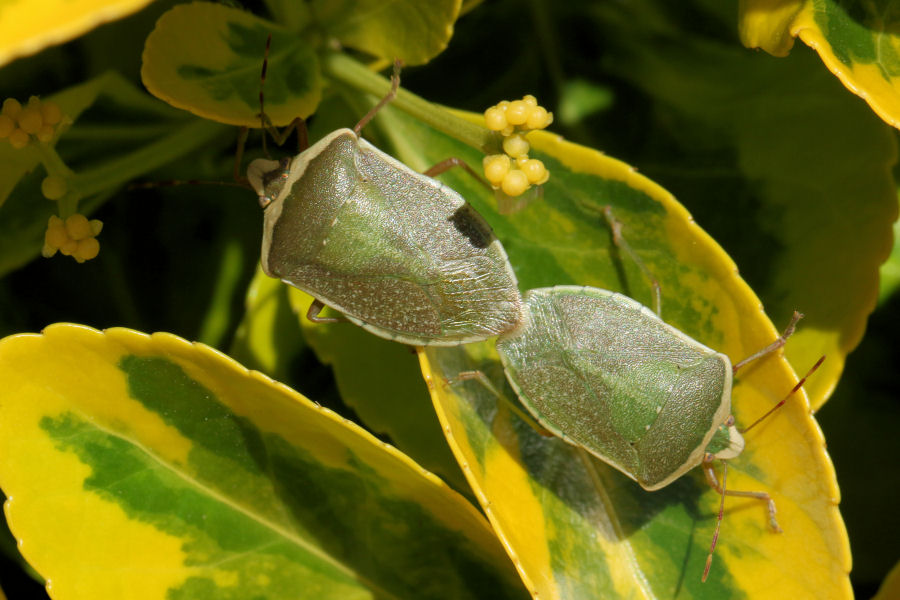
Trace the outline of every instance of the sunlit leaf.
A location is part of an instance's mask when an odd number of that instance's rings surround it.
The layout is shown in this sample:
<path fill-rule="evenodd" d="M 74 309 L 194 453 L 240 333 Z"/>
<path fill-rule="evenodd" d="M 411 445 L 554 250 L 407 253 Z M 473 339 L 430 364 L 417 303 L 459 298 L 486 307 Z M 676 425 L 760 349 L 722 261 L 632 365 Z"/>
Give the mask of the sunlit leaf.
<path fill-rule="evenodd" d="M 139 10 L 149 4 L 151 0 L 12 0 L 4 2 L 0 15 L 0 66 L 20 56 L 36 53 L 46 47 L 70 40 L 106 22 L 118 19 Z"/>
<path fill-rule="evenodd" d="M 389 60 L 400 59 L 407 65 L 424 64 L 444 49 L 452 35 L 454 23 L 460 11 L 461 0 L 433 0 L 429 2 L 421 2 L 417 0 L 403 0 L 388 2 L 381 0 L 347 0 L 339 2 L 332 0 L 318 0 L 316 14 L 325 29 L 345 45 Z"/>
<path fill-rule="evenodd" d="M 516 418 L 477 382 L 446 384 L 463 370 L 480 369 L 511 398 L 490 342 L 456 349 L 429 349 L 420 357 L 450 444 L 489 518 L 507 546 L 529 588 L 546 598 L 659 595 L 727 597 L 743 592 L 749 597 L 776 589 L 781 597 L 803 595 L 810 589 L 828 589 L 848 597 L 849 548 L 836 503 L 839 494 L 823 441 L 804 398 L 796 396 L 782 413 L 748 435 L 746 452 L 730 463 L 728 488 L 769 491 L 775 498 L 787 533 L 779 536 L 768 531 L 762 503 L 728 499 L 722 538 L 708 583 L 699 583 L 720 499 L 706 484 L 700 472 L 691 473 L 660 492 L 649 493 L 607 466 L 558 440 L 541 437 Z M 650 288 L 637 267 L 613 247 L 600 208 L 609 203 L 636 252 L 660 281 L 663 292 L 662 318 L 694 337 L 738 360 L 765 345 L 777 335 L 749 287 L 738 277 L 733 263 L 691 219 L 670 195 L 623 163 L 547 134 L 532 134 L 533 155 L 546 163 L 552 174 L 542 197 L 517 215 L 500 216 L 490 195 L 465 173 L 442 175 L 487 218 L 506 247 L 523 289 L 564 284 L 592 285 L 625 292 L 649 305 Z M 375 121 L 406 163 L 420 169 L 450 155 L 478 164 L 479 155 L 386 109 Z M 771 357 L 740 374 L 732 405 L 738 424 L 748 424 L 786 394 L 796 380 L 783 358 Z"/>
<path fill-rule="evenodd" d="M 262 271 L 258 270 L 247 292 L 245 316 L 235 335 L 235 339 L 229 354 L 244 365 L 263 372 L 280 381 L 288 381 L 290 366 L 306 346 L 296 318 L 290 306 L 288 296 L 288 288 L 281 282 L 265 275 Z"/>
<path fill-rule="evenodd" d="M 863 98 L 882 119 L 895 127 L 900 127 L 900 5 L 894 2 L 870 2 L 861 0 L 742 0 L 740 30 L 742 40 L 747 47 L 759 47 L 776 56 L 786 56 L 797 37 L 819 53 L 821 59 L 849 90 Z"/>
<path fill-rule="evenodd" d="M 796 48 L 789 58 L 776 59 L 701 35 L 673 37 L 674 33 L 628 30 L 629 13 L 606 26 L 620 30 L 624 40 L 613 63 L 618 73 L 641 88 L 654 103 L 659 126 L 641 165 L 644 171 L 676 191 L 695 217 L 728 251 L 763 302 L 768 314 L 780 325 L 796 310 L 806 315 L 785 351 L 796 370 L 806 369 L 824 354 L 829 358 L 806 387 L 815 411 L 825 402 L 837 384 L 846 356 L 859 342 L 878 295 L 878 269 L 893 245 L 891 227 L 899 209 L 891 169 L 897 158 L 895 134 L 862 103 L 843 89 L 806 48 Z"/>
<path fill-rule="evenodd" d="M 268 77 L 264 89 L 265 113 L 275 126 L 286 125 L 297 117 L 307 117 L 314 111 L 321 97 L 322 86 L 316 54 L 308 36 L 301 36 L 247 12 L 212 3 L 198 2 L 176 6 L 163 15 L 145 43 L 141 79 L 149 91 L 164 101 L 202 117 L 233 125 L 259 127 L 261 73 L 268 35 L 273 36 L 268 57 Z"/>
<path fill-rule="evenodd" d="M 467 490 L 468 486 L 446 443 L 429 398 L 413 349 L 402 344 L 382 339 L 349 323 L 319 324 L 310 322 L 303 316 L 300 320 L 304 336 L 322 363 L 331 367 L 343 402 L 353 409 L 371 431 L 389 436 L 399 449 L 461 491 Z M 313 298 L 299 290 L 285 286 L 298 315 L 305 315 Z"/>
<path fill-rule="evenodd" d="M 470 504 L 405 456 L 331 412 L 258 373 L 247 370 L 212 349 L 166 334 L 146 335 L 123 329 L 99 331 L 75 325 L 54 325 L 39 335 L 17 335 L 0 341 L 0 484 L 7 495 L 6 514 L 23 554 L 49 582 L 53 598 L 296 598 L 475 597 L 488 588 L 497 597 L 522 597 L 521 585 L 484 519 Z"/>

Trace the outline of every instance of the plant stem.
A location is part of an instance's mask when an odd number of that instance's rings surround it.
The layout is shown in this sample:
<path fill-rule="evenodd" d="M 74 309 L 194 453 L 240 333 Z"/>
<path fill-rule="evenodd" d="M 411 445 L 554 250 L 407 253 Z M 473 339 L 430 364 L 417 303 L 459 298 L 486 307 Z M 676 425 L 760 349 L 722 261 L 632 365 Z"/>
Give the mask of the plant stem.
<path fill-rule="evenodd" d="M 453 115 L 443 107 L 429 102 L 401 88 L 391 105 L 404 111 L 434 128 L 482 152 L 495 145 L 494 137 L 488 129 L 471 123 Z M 357 61 L 341 53 L 330 53 L 322 59 L 322 71 L 333 79 L 357 89 L 380 96 L 387 95 L 391 86 L 390 81 L 373 72 Z"/>
<path fill-rule="evenodd" d="M 176 159 L 185 156 L 197 148 L 202 147 L 215 137 L 221 134 L 228 126 L 202 119 L 197 119 L 186 124 L 175 132 L 120 158 L 107 162 L 99 167 L 76 174 L 73 179 L 73 186 L 82 196 L 86 197 L 112 187 L 124 184 L 139 176 Z"/>

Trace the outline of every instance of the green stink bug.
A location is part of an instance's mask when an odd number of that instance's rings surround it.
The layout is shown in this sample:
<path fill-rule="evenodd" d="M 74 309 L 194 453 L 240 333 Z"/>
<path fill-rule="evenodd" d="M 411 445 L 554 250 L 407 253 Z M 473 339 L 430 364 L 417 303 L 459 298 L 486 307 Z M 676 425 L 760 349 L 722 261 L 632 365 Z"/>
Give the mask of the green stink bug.
<path fill-rule="evenodd" d="M 517 281 L 503 247 L 483 218 L 457 193 L 433 178 L 417 172 L 363 140 L 358 133 L 375 112 L 395 95 L 400 79 L 395 71 L 391 92 L 353 129 L 338 129 L 291 159 L 278 160 L 256 159 L 248 168 L 248 181 L 258 194 L 265 216 L 261 259 L 263 271 L 317 298 L 309 317 L 314 319 L 322 303 L 342 312 L 347 319 L 381 337 L 413 345 L 455 345 L 488 339 L 515 327 L 522 318 L 522 306 Z"/>
<path fill-rule="evenodd" d="M 532 425 L 590 453 L 652 491 L 666 487 L 692 468 L 702 465 L 709 485 L 721 494 L 757 498 L 767 503 L 772 530 L 779 531 L 773 499 L 765 492 L 725 490 L 725 471 L 720 484 L 713 468 L 714 460 L 735 458 L 744 449 L 743 430 L 736 429 L 731 412 L 732 377 L 739 368 L 781 347 L 801 316 L 797 313 L 783 334 L 765 348 L 732 366 L 729 357 L 700 343 L 660 319 L 658 285 L 642 263 L 638 264 L 653 284 L 657 313 L 625 295 L 592 287 L 562 286 L 530 290 L 524 294 L 525 317 L 520 327 L 501 335 L 495 344 L 507 379 L 526 410 L 512 409 Z M 606 210 L 615 243 L 635 259 L 639 260 L 620 237 L 619 225 Z M 476 378 L 504 399 L 483 374 L 466 371 L 460 378 Z"/>
<path fill-rule="evenodd" d="M 451 345 L 487 339 L 513 327 L 521 319 L 521 304 L 516 279 L 504 250 L 484 220 L 457 193 L 433 179 L 413 171 L 357 136 L 354 131 L 346 129 L 333 132 L 292 160 L 279 162 L 260 159 L 250 164 L 249 180 L 258 192 L 266 214 L 261 259 L 264 271 L 312 295 L 318 300 L 340 311 L 351 321 L 382 337 L 414 345 Z"/>
<path fill-rule="evenodd" d="M 496 346 L 507 377 L 519 398 L 542 427 L 564 440 L 589 451 L 651 491 L 661 489 L 694 467 L 715 458 L 728 459 L 738 455 L 745 447 L 741 434 L 729 420 L 734 366 L 728 357 L 707 347 L 662 321 L 655 313 L 633 299 L 611 291 L 581 286 L 561 286 L 531 290 L 524 295 L 527 317 L 522 327 L 499 337 Z M 800 316 L 797 312 L 785 333 L 770 346 L 750 357 L 752 361 L 782 346 Z"/>
<path fill-rule="evenodd" d="M 540 426 L 569 443 L 583 449 L 632 478 L 648 491 L 662 489 L 695 467 L 702 465 L 708 482 L 719 494 L 755 498 L 766 502 L 773 531 L 781 531 L 775 519 L 775 503 L 767 492 L 725 490 L 725 470 L 720 484 L 713 468 L 714 459 L 729 460 L 744 450 L 743 432 L 760 422 L 738 431 L 731 415 L 732 376 L 739 368 L 782 347 L 802 315 L 796 313 L 784 333 L 767 347 L 734 365 L 725 354 L 714 351 L 661 320 L 658 314 L 629 297 L 603 289 L 581 286 L 561 286 L 529 290 L 524 296 L 526 318 L 518 329 L 501 335 L 495 344 L 508 381 L 524 406 Z M 722 515 L 722 507 L 703 577 L 705 581 Z M 790 392 L 796 393 L 824 356 Z"/>

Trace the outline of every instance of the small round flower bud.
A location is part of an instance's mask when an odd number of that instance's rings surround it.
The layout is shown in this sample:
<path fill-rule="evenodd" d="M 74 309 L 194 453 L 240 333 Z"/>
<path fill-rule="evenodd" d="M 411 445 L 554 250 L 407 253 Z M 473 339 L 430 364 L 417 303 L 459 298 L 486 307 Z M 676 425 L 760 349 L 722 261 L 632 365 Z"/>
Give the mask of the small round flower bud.
<path fill-rule="evenodd" d="M 0 114 L 0 139 L 8 137 L 16 128 L 15 121 L 10 117 L 4 114 Z"/>
<path fill-rule="evenodd" d="M 16 128 L 9 136 L 9 143 L 16 149 L 20 149 L 25 148 L 28 144 L 30 140 L 29 136 L 26 132 L 19 128 Z"/>
<path fill-rule="evenodd" d="M 8 98 L 4 100 L 1 113 L 14 119 L 22 109 L 21 105 L 16 99 L 12 98 Z"/>
<path fill-rule="evenodd" d="M 526 126 L 530 129 L 545 129 L 552 121 L 552 114 L 550 113 L 544 108 L 540 106 L 533 107 L 526 121 Z"/>
<path fill-rule="evenodd" d="M 78 241 L 71 239 L 67 239 L 60 247 L 59 249 L 62 254 L 66 256 L 71 256 L 77 251 L 78 245 Z"/>
<path fill-rule="evenodd" d="M 44 124 L 47 125 L 55 125 L 61 121 L 62 117 L 62 113 L 60 108 L 56 103 L 49 101 L 41 103 L 40 109 Z"/>
<path fill-rule="evenodd" d="M 59 217 L 51 216 L 49 220 L 47 229 L 45 232 L 45 244 L 54 248 L 55 250 L 59 248 L 68 241 L 69 237 L 63 222 Z"/>
<path fill-rule="evenodd" d="M 41 128 L 43 124 L 43 121 L 40 110 L 36 107 L 32 106 L 28 106 L 20 111 L 16 118 L 20 128 L 28 134 L 36 134 Z"/>
<path fill-rule="evenodd" d="M 522 156 L 527 154 L 530 148 L 529 144 L 523 135 L 519 134 L 514 134 L 505 138 L 502 145 L 505 153 L 514 158 Z"/>
<path fill-rule="evenodd" d="M 509 196 L 518 196 L 525 192 L 530 186 L 526 175 L 521 170 L 515 169 L 508 172 L 501 185 L 502 191 Z"/>
<path fill-rule="evenodd" d="M 56 200 L 64 196 L 67 190 L 66 180 L 58 176 L 48 176 L 42 181 L 41 188 L 42 193 L 47 199 Z"/>
<path fill-rule="evenodd" d="M 506 111 L 506 118 L 509 124 L 516 125 L 521 125 L 525 123 L 531 107 L 524 100 L 518 100 L 510 103 Z"/>
<path fill-rule="evenodd" d="M 71 239 L 78 241 L 92 236 L 92 233 L 89 221 L 84 215 L 76 213 L 67 218 L 65 223 L 67 231 Z"/>
<path fill-rule="evenodd" d="M 78 242 L 77 250 L 75 252 L 73 256 L 80 262 L 93 259 L 98 255 L 100 247 L 99 243 L 94 237 L 89 237 Z"/>
<path fill-rule="evenodd" d="M 504 109 L 495 106 L 486 110 L 484 114 L 486 127 L 491 130 L 495 131 L 499 131 L 507 127 L 507 121 Z"/>
<path fill-rule="evenodd" d="M 510 169 L 511 163 L 510 158 L 504 154 L 486 156 L 483 160 L 483 168 L 485 177 L 492 185 L 499 186 Z"/>
<path fill-rule="evenodd" d="M 539 185 L 545 183 L 549 178 L 549 173 L 543 163 L 537 159 L 524 159 L 526 160 L 517 161 L 517 165 L 527 177 L 530 184 L 535 185 Z"/>

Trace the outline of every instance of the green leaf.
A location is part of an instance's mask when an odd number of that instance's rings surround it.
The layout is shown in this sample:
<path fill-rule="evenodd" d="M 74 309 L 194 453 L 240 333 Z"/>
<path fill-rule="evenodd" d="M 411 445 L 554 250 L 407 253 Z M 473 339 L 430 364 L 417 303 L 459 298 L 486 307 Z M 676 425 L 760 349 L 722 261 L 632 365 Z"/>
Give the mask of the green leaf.
<path fill-rule="evenodd" d="M 895 221 L 893 225 L 893 234 L 894 244 L 888 259 L 879 267 L 879 283 L 878 306 L 883 305 L 888 299 L 892 295 L 900 288 L 900 221 Z"/>
<path fill-rule="evenodd" d="M 268 35 L 272 36 L 271 49 L 268 55 L 268 71 L 271 76 L 265 83 L 265 112 L 275 126 L 285 126 L 297 117 L 305 118 L 314 112 L 321 98 L 322 88 L 317 57 L 309 36 L 303 36 L 246 12 L 213 3 L 195 2 L 174 7 L 162 16 L 146 41 L 141 72 L 142 81 L 150 92 L 164 101 L 202 117 L 233 125 L 259 127 L 261 73 Z"/>
<path fill-rule="evenodd" d="M 390 2 L 379 0 L 318 0 L 315 12 L 325 30 L 345 45 L 388 60 L 400 59 L 407 65 L 422 65 L 445 49 L 453 33 L 453 26 L 459 13 L 461 0 L 434 0 L 424 3 L 417 0 L 397 0 Z"/>
<path fill-rule="evenodd" d="M 299 290 L 285 286 L 289 291 L 290 300 L 298 315 L 305 315 L 300 320 L 304 336 L 322 363 L 331 367 L 342 399 L 346 405 L 352 408 L 371 431 L 389 436 L 399 449 L 431 471 L 439 475 L 456 489 L 464 492 L 468 490 L 468 485 L 445 441 L 434 411 L 415 356 L 410 347 L 380 338 L 348 323 L 322 324 L 312 323 L 305 318 L 312 298 Z"/>
<path fill-rule="evenodd" d="M 892 1 L 874 2 L 859 0 L 742 0 L 741 5 L 740 30 L 742 42 L 749 48 L 759 47 L 776 56 L 786 56 L 793 45 L 794 38 L 798 37 L 817 52 L 824 63 L 849 90 L 866 100 L 878 116 L 895 127 L 900 127 L 900 36 L 897 32 L 900 25 L 900 5 Z"/>
<path fill-rule="evenodd" d="M 469 503 L 399 452 L 327 410 L 258 373 L 250 372 L 212 349 L 166 334 L 146 335 L 123 329 L 99 331 L 76 325 L 54 325 L 40 335 L 18 335 L 0 341 L 0 483 L 9 498 L 5 512 L 25 556 L 52 585 L 54 598 L 317 598 L 469 598 L 491 589 L 492 597 L 522 597 L 521 585 L 484 519 Z"/>
<path fill-rule="evenodd" d="M 260 371 L 282 382 L 290 382 L 290 366 L 301 354 L 306 347 L 297 319 L 290 306 L 288 295 L 288 287 L 281 282 L 266 275 L 258 268 L 247 292 L 245 315 L 238 329 L 229 354 L 239 362 L 250 368 Z"/>
<path fill-rule="evenodd" d="M 800 48 L 787 58 L 775 60 L 702 35 L 627 28 L 634 16 L 626 11 L 603 25 L 622 36 L 623 45 L 613 61 L 617 73 L 641 88 L 652 101 L 658 120 L 657 134 L 644 145 L 641 169 L 675 191 L 696 218 L 728 250 L 776 323 L 786 323 L 794 309 L 806 315 L 785 351 L 795 369 L 804 370 L 825 354 L 829 359 L 806 386 L 815 411 L 825 402 L 836 385 L 848 353 L 859 343 L 878 294 L 878 269 L 892 247 L 891 225 L 897 216 L 897 196 L 890 169 L 898 157 L 894 133 L 822 69 L 811 52 Z"/>
<path fill-rule="evenodd" d="M 481 369 L 509 398 L 513 398 L 490 342 L 453 349 L 428 349 L 420 358 L 449 442 L 481 504 L 533 593 L 545 598 L 664 595 L 728 597 L 743 593 L 750 597 L 777 589 L 785 597 L 807 594 L 808 589 L 829 589 L 849 596 L 849 548 L 840 516 L 832 499 L 838 497 L 834 473 L 824 450 L 824 443 L 803 397 L 794 397 L 778 416 L 748 435 L 746 452 L 729 464 L 728 488 L 770 491 L 776 500 L 786 533 L 778 536 L 767 529 L 764 505 L 758 501 L 726 501 L 725 525 L 708 583 L 699 583 L 720 500 L 697 471 L 652 494 L 609 467 L 561 441 L 541 437 L 515 417 L 477 382 L 446 384 L 464 370 Z M 533 133 L 531 155 L 544 161 L 552 173 L 541 198 L 519 213 L 504 217 L 497 213 L 493 199 L 465 173 L 448 173 L 440 178 L 459 191 L 487 218 L 505 245 L 523 289 L 565 284 L 591 285 L 625 292 L 647 305 L 651 303 L 650 287 L 638 268 L 614 247 L 600 209 L 609 203 L 630 244 L 662 284 L 662 318 L 698 340 L 739 360 L 769 343 L 777 332 L 759 308 L 759 300 L 738 276 L 733 263 L 664 190 L 620 162 L 552 135 Z M 387 108 L 374 122 L 405 163 L 420 170 L 450 155 L 476 165 L 480 155 Z M 746 425 L 783 397 L 797 380 L 782 357 L 770 357 L 739 375 L 732 409 L 739 425 Z"/>

